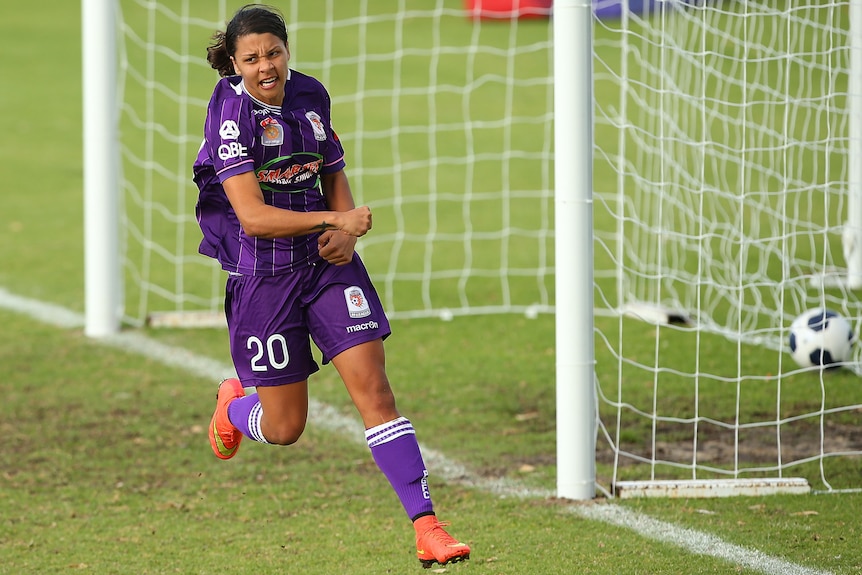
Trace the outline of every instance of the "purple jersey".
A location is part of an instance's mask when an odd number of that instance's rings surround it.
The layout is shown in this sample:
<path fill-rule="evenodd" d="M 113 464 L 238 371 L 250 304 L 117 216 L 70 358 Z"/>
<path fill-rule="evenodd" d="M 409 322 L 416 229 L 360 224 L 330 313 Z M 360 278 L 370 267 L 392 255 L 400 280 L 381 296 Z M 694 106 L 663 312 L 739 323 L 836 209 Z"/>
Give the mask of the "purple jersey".
<path fill-rule="evenodd" d="M 329 95 L 321 83 L 311 77 L 290 69 L 282 107 L 271 106 L 257 100 L 247 93 L 239 76 L 223 78 L 216 85 L 208 107 L 204 131 L 205 138 L 193 167 L 195 182 L 200 190 L 195 213 L 204 236 L 199 248 L 200 253 L 217 259 L 225 270 L 246 275 L 271 276 L 289 272 L 323 261 L 318 252 L 317 233 L 297 237 L 266 239 L 248 236 L 243 231 L 222 187 L 222 182 L 232 176 L 254 170 L 266 203 L 280 208 L 304 212 L 328 210 L 319 185 L 319 175 L 340 171 L 345 166 L 343 149 L 331 127 Z"/>

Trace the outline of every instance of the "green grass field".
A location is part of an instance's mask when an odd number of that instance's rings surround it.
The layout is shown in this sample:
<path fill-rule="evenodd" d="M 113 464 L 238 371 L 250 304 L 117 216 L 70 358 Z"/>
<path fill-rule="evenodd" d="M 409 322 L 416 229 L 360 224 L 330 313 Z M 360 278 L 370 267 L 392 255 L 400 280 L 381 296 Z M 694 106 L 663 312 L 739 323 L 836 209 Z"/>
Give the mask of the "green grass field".
<path fill-rule="evenodd" d="M 0 456 L 0 573 L 196 574 L 235 573 L 370 574 L 423 572 L 413 554 L 410 526 L 360 439 L 313 419 L 300 443 L 287 449 L 246 443 L 237 459 L 221 463 L 210 454 L 205 429 L 212 411 L 216 377 L 189 365 L 170 365 L 144 353 L 144 344 L 109 345 L 85 338 L 79 326 L 59 327 L 11 304 L 0 308 L 0 366 L 0 426 L 6 445 Z M 473 548 L 472 560 L 444 571 L 496 575 L 594 574 L 855 573 L 862 571 L 860 494 L 756 497 L 704 500 L 599 501 L 578 505 L 541 495 L 555 489 L 554 325 L 552 317 L 480 316 L 445 322 L 429 319 L 397 320 L 388 343 L 388 368 L 402 411 L 415 422 L 422 445 L 467 468 L 467 479 L 431 467 L 431 487 L 439 513 Z M 0 23 L 7 87 L 0 94 L 6 133 L 0 144 L 0 170 L 6 185 L 0 207 L 0 245 L 4 246 L 0 278 L 0 302 L 5 291 L 81 314 L 83 307 L 80 8 L 77 2 L 47 0 L 38 7 L 5 7 Z M 226 334 L 209 330 L 128 330 L 125 334 L 227 366 Z M 312 382 L 313 398 L 359 426 L 347 395 L 331 370 L 326 369 Z M 616 507 L 662 521 L 670 530 L 627 527 L 594 518 L 591 510 Z M 663 339 L 669 362 L 685 366 L 686 334 L 677 332 Z M 787 393 L 790 406 L 809 404 L 820 383 L 807 381 Z M 667 379 L 669 410 L 684 412 L 685 381 Z M 774 408 L 774 389 L 742 397 L 754 413 Z M 830 380 L 842 401 L 851 400 L 857 378 L 841 375 Z M 712 403 L 734 403 L 736 396 L 717 385 L 703 391 Z M 834 471 L 845 486 L 860 486 L 853 464 Z M 747 356 L 751 371 L 769 371 L 771 357 Z M 500 496 L 487 487 L 499 480 L 525 494 Z M 653 328 L 643 327 L 644 354 L 655 353 Z M 729 368 L 726 357 L 709 358 L 714 373 Z M 714 537 L 713 544 L 698 546 L 696 534 Z M 600 461 L 599 476 L 606 485 L 609 467 Z M 644 430 L 631 428 L 629 440 L 637 442 Z M 598 347 L 599 363 L 613 361 Z M 632 374 L 632 388 L 645 385 Z M 730 550 L 721 559 L 714 549 Z"/>

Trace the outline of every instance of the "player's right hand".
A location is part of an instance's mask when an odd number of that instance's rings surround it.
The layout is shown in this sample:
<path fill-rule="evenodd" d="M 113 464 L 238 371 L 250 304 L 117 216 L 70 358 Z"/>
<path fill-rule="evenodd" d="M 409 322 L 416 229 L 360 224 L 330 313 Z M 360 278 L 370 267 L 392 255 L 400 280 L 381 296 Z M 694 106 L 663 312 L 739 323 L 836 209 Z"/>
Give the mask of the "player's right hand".
<path fill-rule="evenodd" d="M 343 232 L 352 236 L 361 237 L 370 230 L 372 226 L 372 216 L 370 208 L 366 206 L 362 206 L 342 213 L 343 224 L 338 228 Z"/>

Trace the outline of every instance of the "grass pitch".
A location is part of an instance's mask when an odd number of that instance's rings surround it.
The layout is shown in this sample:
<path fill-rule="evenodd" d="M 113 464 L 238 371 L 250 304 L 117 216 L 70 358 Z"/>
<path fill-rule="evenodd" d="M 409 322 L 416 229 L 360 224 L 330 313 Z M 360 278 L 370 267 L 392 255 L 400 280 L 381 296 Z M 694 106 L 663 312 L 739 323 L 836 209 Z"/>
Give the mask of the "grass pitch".
<path fill-rule="evenodd" d="M 0 573 L 199 574 L 302 573 L 306 574 L 423 572 L 413 554 L 410 528 L 400 506 L 361 443 L 312 423 L 300 443 L 287 449 L 246 443 L 237 459 L 221 463 L 210 454 L 205 430 L 214 402 L 215 380 L 88 340 L 78 330 L 44 324 L 25 314 L 2 309 L 0 339 L 0 427 L 5 443 L 0 455 Z M 0 245 L 4 246 L 0 288 L 80 312 L 83 304 L 80 42 L 78 3 L 48 0 L 37 9 L 22 5 L 4 10 L 0 30 L 9 86 L 0 95 L 7 130 L 0 144 L 0 169 L 5 185 L 0 215 Z M 516 481 L 537 492 L 554 490 L 554 437 L 553 326 L 550 318 L 485 317 L 442 322 L 434 320 L 397 321 L 388 344 L 389 370 L 402 409 L 415 423 L 422 443 L 467 466 L 476 477 Z M 441 478 L 431 468 L 431 488 L 441 516 L 474 548 L 471 562 L 446 568 L 447 573 L 470 572 L 500 575 L 659 573 L 758 573 L 770 568 L 720 559 L 572 513 L 570 504 L 543 497 L 503 498 Z M 821 496 L 618 502 L 623 506 L 788 562 L 800 573 L 857 574 L 862 568 L 858 493 Z M 226 363 L 225 335 L 215 329 L 191 332 L 161 331 L 142 335 Z M 312 383 L 313 395 L 349 419 L 354 413 L 344 390 L 329 370 Z"/>

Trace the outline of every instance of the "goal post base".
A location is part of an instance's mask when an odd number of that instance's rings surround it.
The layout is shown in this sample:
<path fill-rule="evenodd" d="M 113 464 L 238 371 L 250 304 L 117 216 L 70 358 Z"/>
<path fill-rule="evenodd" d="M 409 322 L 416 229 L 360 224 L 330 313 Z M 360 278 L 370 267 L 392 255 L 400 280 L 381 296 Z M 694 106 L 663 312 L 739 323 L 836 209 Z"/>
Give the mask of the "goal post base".
<path fill-rule="evenodd" d="M 781 494 L 807 494 L 811 492 L 811 487 L 805 478 L 761 478 L 759 479 L 690 480 L 619 481 L 614 484 L 613 492 L 615 496 L 621 498 L 645 498 L 652 497 L 675 498 L 706 498 L 740 496 L 755 496 Z"/>
<path fill-rule="evenodd" d="M 622 311 L 623 315 L 644 321 L 648 323 L 659 325 L 670 325 L 693 326 L 694 323 L 690 316 L 683 310 L 657 304 L 642 302 L 632 302 L 623 306 Z"/>
<path fill-rule="evenodd" d="M 146 319 L 146 326 L 154 328 L 220 328 L 228 326 L 223 312 L 201 311 L 185 311 L 183 312 L 158 312 L 149 314 Z"/>
<path fill-rule="evenodd" d="M 839 288 L 847 290 L 857 290 L 862 289 L 862 276 L 849 273 L 847 269 L 840 268 L 836 266 L 829 266 L 824 270 L 822 274 L 816 274 L 809 278 L 809 287 L 819 289 Z"/>

